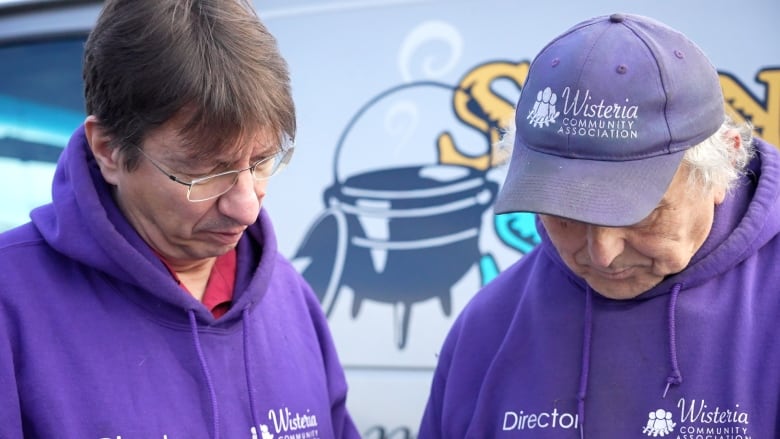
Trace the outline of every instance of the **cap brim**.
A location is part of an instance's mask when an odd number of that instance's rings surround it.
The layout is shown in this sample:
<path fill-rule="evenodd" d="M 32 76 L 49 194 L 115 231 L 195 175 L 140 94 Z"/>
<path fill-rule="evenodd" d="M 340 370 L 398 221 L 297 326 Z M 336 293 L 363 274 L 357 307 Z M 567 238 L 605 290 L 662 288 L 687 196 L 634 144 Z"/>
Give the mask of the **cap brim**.
<path fill-rule="evenodd" d="M 495 213 L 530 212 L 559 216 L 597 225 L 619 227 L 636 224 L 646 217 L 657 207 L 673 178 L 680 164 L 685 151 L 638 160 L 624 161 L 602 161 L 566 158 L 534 151 L 517 141 L 506 179 L 498 195 L 494 208 Z"/>

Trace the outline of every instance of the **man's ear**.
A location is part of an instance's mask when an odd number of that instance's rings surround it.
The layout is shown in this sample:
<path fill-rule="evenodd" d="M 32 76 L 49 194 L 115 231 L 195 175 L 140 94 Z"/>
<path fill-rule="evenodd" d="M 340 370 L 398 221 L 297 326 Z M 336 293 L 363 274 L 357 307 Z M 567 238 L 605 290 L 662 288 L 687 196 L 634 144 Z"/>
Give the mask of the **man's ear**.
<path fill-rule="evenodd" d="M 86 119 L 84 123 L 85 136 L 92 152 L 95 157 L 104 179 L 109 183 L 113 185 L 118 185 L 118 175 L 121 170 L 122 163 L 120 159 L 121 155 L 117 147 L 112 147 L 112 139 L 102 126 L 96 116 L 90 114 Z"/>
<path fill-rule="evenodd" d="M 738 149 L 744 147 L 740 133 L 737 129 L 731 128 L 724 133 L 724 137 L 726 138 L 726 143 L 732 148 Z M 726 189 L 719 189 L 714 192 L 715 200 L 715 204 L 718 205 L 724 201 L 726 197 Z"/>
<path fill-rule="evenodd" d="M 723 134 L 727 139 L 727 143 L 736 149 L 743 147 L 742 143 L 742 139 L 740 134 L 738 130 L 734 128 L 730 128 Z"/>

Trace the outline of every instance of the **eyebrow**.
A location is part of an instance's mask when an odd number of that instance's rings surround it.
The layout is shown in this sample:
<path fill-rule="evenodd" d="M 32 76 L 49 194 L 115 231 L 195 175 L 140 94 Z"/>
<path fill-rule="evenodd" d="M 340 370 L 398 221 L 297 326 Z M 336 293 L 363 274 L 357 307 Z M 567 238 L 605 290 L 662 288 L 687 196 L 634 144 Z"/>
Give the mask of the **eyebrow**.
<path fill-rule="evenodd" d="M 670 205 L 671 207 L 671 203 L 665 197 L 661 199 L 658 204 L 654 210 L 662 210 L 667 209 Z"/>
<path fill-rule="evenodd" d="M 163 143 L 163 145 L 170 154 L 162 158 L 172 171 L 191 176 L 201 175 L 205 176 L 236 169 L 240 167 L 237 160 L 225 160 L 224 157 L 216 156 L 210 162 L 193 163 L 191 157 L 187 152 L 175 147 L 171 148 L 170 145 Z M 263 150 L 259 153 L 250 155 L 249 164 L 251 165 L 259 161 L 272 156 L 284 148 L 277 145 L 263 145 Z M 205 171 L 194 171 L 191 169 L 204 165 Z"/>
<path fill-rule="evenodd" d="M 274 155 L 282 149 L 278 147 L 275 147 L 277 148 L 267 150 L 260 154 L 256 154 L 251 156 L 250 159 L 250 164 L 252 164 L 258 161 L 265 159 Z"/>
<path fill-rule="evenodd" d="M 671 204 L 663 197 L 659 202 L 657 206 L 641 220 L 633 226 L 644 224 L 643 223 L 650 220 L 655 214 L 659 213 L 668 209 Z"/>
<path fill-rule="evenodd" d="M 217 159 L 213 162 L 213 166 L 204 174 L 210 175 L 222 172 L 236 170 L 245 167 L 238 164 L 238 161 L 234 160 L 229 161 Z M 280 149 L 275 149 L 250 156 L 249 165 L 253 165 L 260 161 L 268 158 L 277 153 Z"/>

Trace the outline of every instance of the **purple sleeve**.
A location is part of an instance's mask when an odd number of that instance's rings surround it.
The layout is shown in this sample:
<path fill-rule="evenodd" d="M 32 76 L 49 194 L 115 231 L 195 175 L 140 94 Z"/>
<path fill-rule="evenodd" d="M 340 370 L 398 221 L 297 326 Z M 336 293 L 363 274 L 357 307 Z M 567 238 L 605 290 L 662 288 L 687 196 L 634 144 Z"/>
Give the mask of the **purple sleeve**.
<path fill-rule="evenodd" d="M 19 397 L 19 391 L 16 378 L 16 369 L 12 346 L 12 335 L 14 329 L 8 320 L 8 313 L 4 305 L 0 300 L 0 438 L 7 439 L 19 439 L 23 438 L 21 409 Z"/>

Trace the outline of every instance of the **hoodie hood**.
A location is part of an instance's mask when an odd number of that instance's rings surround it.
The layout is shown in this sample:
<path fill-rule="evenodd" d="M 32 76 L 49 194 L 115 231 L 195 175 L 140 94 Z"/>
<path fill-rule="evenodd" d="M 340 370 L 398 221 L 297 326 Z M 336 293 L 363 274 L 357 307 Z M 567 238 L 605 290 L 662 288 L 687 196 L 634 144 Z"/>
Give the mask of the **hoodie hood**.
<path fill-rule="evenodd" d="M 31 211 L 32 222 L 49 245 L 70 258 L 119 280 L 137 287 L 137 296 L 128 298 L 141 306 L 153 310 L 157 314 L 184 324 L 188 324 L 187 312 L 192 311 L 199 321 L 212 325 L 217 321 L 202 304 L 179 286 L 153 251 L 127 221 L 114 200 L 111 186 L 104 180 L 86 139 L 82 125 L 74 133 L 60 157 L 53 179 L 52 203 Z M 261 210 L 258 222 L 248 228 L 237 247 L 239 262 L 233 306 L 219 321 L 220 325 L 239 320 L 243 309 L 258 302 L 265 293 L 277 253 L 276 242 L 267 214 Z"/>

